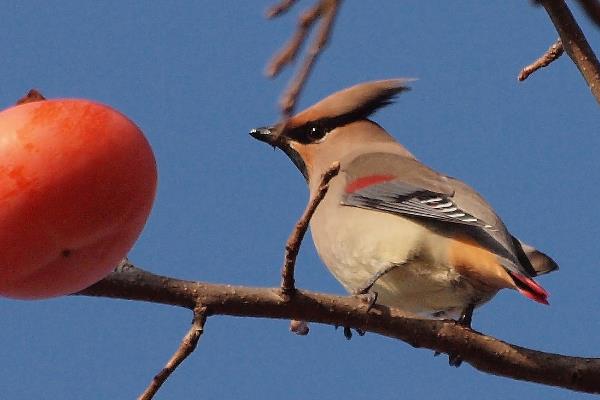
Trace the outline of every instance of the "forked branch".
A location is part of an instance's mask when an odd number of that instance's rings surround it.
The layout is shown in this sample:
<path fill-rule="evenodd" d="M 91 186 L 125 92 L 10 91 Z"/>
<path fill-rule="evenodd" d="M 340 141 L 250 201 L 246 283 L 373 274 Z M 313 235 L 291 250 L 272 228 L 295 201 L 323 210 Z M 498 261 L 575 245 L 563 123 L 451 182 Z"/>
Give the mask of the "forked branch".
<path fill-rule="evenodd" d="M 416 318 L 397 309 L 376 305 L 369 311 L 367 304 L 357 298 L 336 296 L 299 290 L 287 300 L 282 299 L 279 288 L 257 288 L 196 282 L 155 275 L 131 266 L 114 273 L 79 294 L 86 295 L 145 301 L 179 306 L 192 309 L 199 303 L 206 307 L 206 315 L 224 315 L 266 318 L 289 319 L 357 328 L 401 340 L 415 347 L 426 348 L 445 353 L 460 354 L 464 361 L 484 372 L 515 379 L 540 383 L 590 393 L 600 393 L 600 359 L 574 357 L 537 351 L 510 344 L 465 328 L 452 321 L 428 320 Z"/>
<path fill-rule="evenodd" d="M 565 0 L 540 0 L 539 3 L 543 6 L 550 17 L 560 37 L 565 51 L 576 65 L 598 103 L 600 103 L 600 64 L 597 58 L 586 39 L 581 29 L 564 1 Z"/>

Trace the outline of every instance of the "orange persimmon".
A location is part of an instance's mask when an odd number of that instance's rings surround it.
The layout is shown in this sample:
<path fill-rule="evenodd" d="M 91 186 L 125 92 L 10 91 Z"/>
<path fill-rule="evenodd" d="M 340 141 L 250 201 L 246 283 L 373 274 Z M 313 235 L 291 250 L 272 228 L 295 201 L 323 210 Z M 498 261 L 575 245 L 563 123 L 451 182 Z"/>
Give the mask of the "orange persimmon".
<path fill-rule="evenodd" d="M 22 104 L 0 112 L 0 296 L 27 299 L 43 298 L 74 293 L 98 281 L 110 273 L 131 248 L 144 227 L 155 197 L 157 176 L 155 159 L 150 146 L 140 129 L 124 115 L 105 105 L 86 100 L 74 99 L 55 99 Z"/>

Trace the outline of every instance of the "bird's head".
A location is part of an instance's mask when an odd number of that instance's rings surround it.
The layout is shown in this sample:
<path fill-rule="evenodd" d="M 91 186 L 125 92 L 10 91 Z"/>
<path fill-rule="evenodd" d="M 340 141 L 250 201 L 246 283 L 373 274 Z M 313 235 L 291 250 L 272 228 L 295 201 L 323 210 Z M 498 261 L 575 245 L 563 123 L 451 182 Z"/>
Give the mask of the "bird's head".
<path fill-rule="evenodd" d="M 281 149 L 287 154 L 309 183 L 315 179 L 319 179 L 321 174 L 335 161 L 340 161 L 343 157 L 368 145 L 382 143 L 392 143 L 397 152 L 406 152 L 406 156 L 413 156 L 396 141 L 393 137 L 377 124 L 368 119 L 375 111 L 391 103 L 398 94 L 409 89 L 407 79 L 392 79 L 364 83 L 336 92 L 294 116 L 290 119 L 284 134 L 280 135 L 278 126 L 251 129 L 250 135 L 259 140 Z"/>

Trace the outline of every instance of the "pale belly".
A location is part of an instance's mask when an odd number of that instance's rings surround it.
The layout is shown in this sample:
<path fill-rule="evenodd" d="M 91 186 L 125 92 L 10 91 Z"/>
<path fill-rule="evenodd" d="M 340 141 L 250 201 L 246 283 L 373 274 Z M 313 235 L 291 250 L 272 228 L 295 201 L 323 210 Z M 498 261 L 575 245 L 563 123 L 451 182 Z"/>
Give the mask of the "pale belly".
<path fill-rule="evenodd" d="M 423 315 L 455 318 L 471 303 L 482 303 L 490 299 L 496 292 L 479 292 L 451 266 L 447 265 L 445 238 L 441 238 L 422 226 L 410 220 L 378 212 L 351 207 L 338 206 L 333 213 L 324 214 L 315 213 L 311 227 L 313 237 L 318 253 L 328 268 L 340 283 L 350 292 L 363 288 L 377 272 L 386 268 L 391 264 L 399 265 L 378 279 L 372 289 L 378 296 L 378 303 L 399 308 L 409 312 Z"/>

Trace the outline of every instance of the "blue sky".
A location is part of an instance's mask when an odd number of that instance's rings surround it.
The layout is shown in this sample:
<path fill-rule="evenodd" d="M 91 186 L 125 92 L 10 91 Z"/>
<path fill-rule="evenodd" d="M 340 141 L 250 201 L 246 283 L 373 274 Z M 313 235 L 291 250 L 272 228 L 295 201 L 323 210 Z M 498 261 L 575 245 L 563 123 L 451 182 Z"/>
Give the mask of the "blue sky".
<path fill-rule="evenodd" d="M 159 167 L 159 189 L 153 213 L 131 256 L 133 262 L 153 272 L 187 279 L 260 286 L 277 286 L 285 239 L 306 203 L 307 193 L 303 179 L 285 156 L 249 138 L 248 129 L 278 120 L 276 104 L 291 72 L 271 82 L 261 74 L 267 61 L 291 34 L 298 11 L 311 3 L 306 1 L 284 18 L 269 22 L 262 18 L 268 1 L 206 1 L 163 2 L 103 1 L 5 1 L 0 43 L 3 50 L 0 104 L 7 107 L 33 86 L 49 97 L 82 97 L 108 103 L 128 115 L 144 130 L 155 151 Z M 363 81 L 403 76 L 419 78 L 410 92 L 374 117 L 423 161 L 476 187 L 494 206 L 514 234 L 554 256 L 562 270 L 538 280 L 551 294 L 549 308 L 533 302 L 507 290 L 475 313 L 473 328 L 512 343 L 556 353 L 595 356 L 600 348 L 600 283 L 597 255 L 600 213 L 595 201 L 600 195 L 600 146 L 598 106 L 575 67 L 566 56 L 521 84 L 515 79 L 520 69 L 544 52 L 558 37 L 545 12 L 526 1 L 488 2 L 432 2 L 387 0 L 374 3 L 348 1 L 343 4 L 330 46 L 318 63 L 301 100 L 301 108 L 338 89 Z M 248 398 L 459 398 L 466 399 L 587 398 L 591 396 L 483 374 L 464 364 L 460 369 L 449 368 L 445 357 L 434 358 L 431 351 L 414 349 L 401 342 L 371 334 L 348 341 L 330 326 L 312 325 L 310 335 L 300 338 L 289 333 L 287 321 L 212 317 L 197 350 L 177 371 L 158 394 L 159 399 L 199 397 L 207 399 Z M 166 306 L 95 298 L 68 297 L 31 302 L 0 299 L 0 360 L 1 398 L 74 399 L 131 399 L 138 395 L 175 349 L 190 323 L 190 312 Z M 340 294 L 344 292 L 319 261 L 311 241 L 307 239 L 297 262 L 297 283 L 302 288 Z M 599 31 L 574 9 L 594 49 L 600 49 Z"/>

